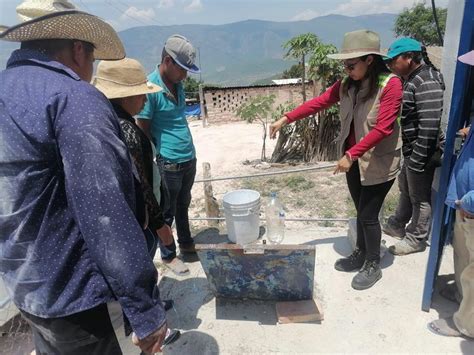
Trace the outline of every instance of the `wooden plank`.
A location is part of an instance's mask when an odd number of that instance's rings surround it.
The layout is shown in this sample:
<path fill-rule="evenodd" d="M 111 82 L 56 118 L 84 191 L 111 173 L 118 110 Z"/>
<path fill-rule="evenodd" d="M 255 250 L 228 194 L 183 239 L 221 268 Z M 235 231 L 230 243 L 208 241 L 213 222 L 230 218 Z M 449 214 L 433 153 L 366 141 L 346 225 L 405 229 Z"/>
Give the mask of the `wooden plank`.
<path fill-rule="evenodd" d="M 277 302 L 275 306 L 278 319 L 278 322 L 282 324 L 295 323 L 307 322 L 322 321 L 324 317 L 321 307 L 317 301 L 313 299 L 309 300 L 286 302 Z"/>
<path fill-rule="evenodd" d="M 313 298 L 314 273 L 315 265 L 315 246 L 305 245 L 258 245 L 262 252 L 246 254 L 241 246 L 234 244 L 213 244 L 201 245 L 197 244 L 196 247 L 199 258 L 213 292 L 216 296 L 227 298 L 284 301 L 307 300 Z"/>

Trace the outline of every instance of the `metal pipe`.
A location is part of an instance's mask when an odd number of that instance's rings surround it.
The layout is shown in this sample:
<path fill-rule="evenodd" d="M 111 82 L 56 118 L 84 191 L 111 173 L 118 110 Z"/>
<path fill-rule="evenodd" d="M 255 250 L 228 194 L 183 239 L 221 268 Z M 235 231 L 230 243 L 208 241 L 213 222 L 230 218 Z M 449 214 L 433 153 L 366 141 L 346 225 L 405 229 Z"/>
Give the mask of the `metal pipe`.
<path fill-rule="evenodd" d="M 318 222 L 322 222 L 326 221 L 333 222 L 348 222 L 349 218 L 285 218 L 285 221 L 296 222 L 309 222 L 313 221 Z M 223 217 L 195 217 L 191 218 L 190 216 L 189 220 L 194 221 L 223 221 L 226 219 Z M 260 218 L 261 222 L 266 220 L 264 218 Z"/>
<path fill-rule="evenodd" d="M 215 181 L 227 180 L 247 178 L 251 178 L 258 177 L 276 175 L 281 174 L 285 174 L 299 172 L 315 170 L 321 170 L 330 168 L 334 168 L 334 164 L 327 164 L 323 166 L 320 166 L 312 167 L 290 170 L 270 172 L 268 173 L 263 173 L 251 175 L 232 176 L 226 177 L 220 177 L 208 179 L 197 179 L 196 178 L 195 183 Z"/>

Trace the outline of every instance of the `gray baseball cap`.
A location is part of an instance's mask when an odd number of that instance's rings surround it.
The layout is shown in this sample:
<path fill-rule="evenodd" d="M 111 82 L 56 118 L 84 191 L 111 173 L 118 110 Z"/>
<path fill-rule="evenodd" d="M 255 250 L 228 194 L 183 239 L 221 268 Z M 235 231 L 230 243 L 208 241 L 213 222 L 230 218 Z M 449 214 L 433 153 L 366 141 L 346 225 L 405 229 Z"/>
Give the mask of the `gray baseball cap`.
<path fill-rule="evenodd" d="M 176 34 L 169 37 L 166 42 L 164 47 L 166 52 L 171 56 L 176 63 L 184 69 L 192 73 L 199 73 L 200 69 L 195 65 L 196 51 L 195 49 L 188 39 L 180 35 Z"/>

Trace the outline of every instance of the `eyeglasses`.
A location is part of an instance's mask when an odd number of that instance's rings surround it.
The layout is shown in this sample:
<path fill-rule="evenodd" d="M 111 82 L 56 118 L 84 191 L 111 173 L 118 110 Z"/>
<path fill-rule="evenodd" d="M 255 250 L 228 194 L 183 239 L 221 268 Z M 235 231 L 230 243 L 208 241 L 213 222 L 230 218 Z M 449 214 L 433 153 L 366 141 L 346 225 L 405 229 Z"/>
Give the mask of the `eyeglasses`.
<path fill-rule="evenodd" d="M 356 65 L 360 62 L 362 61 L 360 59 L 355 62 L 351 63 L 350 64 L 346 63 L 343 64 L 345 69 L 349 71 L 353 71 L 354 70 Z"/>

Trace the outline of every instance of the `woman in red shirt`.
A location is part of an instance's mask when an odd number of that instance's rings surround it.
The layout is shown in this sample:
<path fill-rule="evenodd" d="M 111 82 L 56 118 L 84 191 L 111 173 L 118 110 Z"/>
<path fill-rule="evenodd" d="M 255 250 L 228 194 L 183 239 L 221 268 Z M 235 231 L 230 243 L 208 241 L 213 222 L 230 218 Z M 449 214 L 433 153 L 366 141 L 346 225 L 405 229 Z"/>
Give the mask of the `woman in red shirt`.
<path fill-rule="evenodd" d="M 303 104 L 271 125 L 270 130 L 270 137 L 275 138 L 277 132 L 285 125 L 314 114 L 339 102 L 340 106 L 341 130 L 339 137 L 339 148 L 342 156 L 333 173 L 345 172 L 349 190 L 357 211 L 357 247 L 350 256 L 337 260 L 335 264 L 336 270 L 348 272 L 359 270 L 352 280 L 352 288 L 359 290 L 370 288 L 383 276 L 380 266 L 380 252 L 381 230 L 378 215 L 385 198 L 400 170 L 401 146 L 400 128 L 397 119 L 400 113 L 403 92 L 401 80 L 389 72 L 383 61 L 380 49 L 380 40 L 378 34 L 367 30 L 360 30 L 345 34 L 342 52 L 328 57 L 335 59 L 343 60 L 347 77 L 337 82 L 321 95 Z"/>

